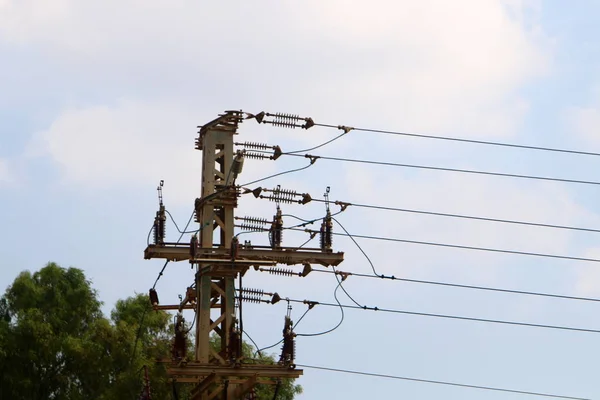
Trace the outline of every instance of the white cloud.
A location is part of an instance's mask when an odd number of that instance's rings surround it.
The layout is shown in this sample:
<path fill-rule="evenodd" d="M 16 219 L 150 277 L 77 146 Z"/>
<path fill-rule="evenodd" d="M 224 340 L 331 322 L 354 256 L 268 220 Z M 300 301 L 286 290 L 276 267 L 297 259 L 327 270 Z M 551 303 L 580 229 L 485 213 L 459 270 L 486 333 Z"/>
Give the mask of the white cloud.
<path fill-rule="evenodd" d="M 268 6 L 211 4 L 183 1 L 175 5 L 164 0 L 90 3 L 66 0 L 52 6 L 41 0 L 10 1 L 0 16 L 0 26 L 5 40 L 15 43 L 41 44 L 75 70 L 103 83 L 116 85 L 122 90 L 157 91 L 179 99 L 203 96 L 217 109 L 242 106 L 277 111 L 317 114 L 351 124 L 397 125 L 404 129 L 449 132 L 458 130 L 467 135 L 512 135 L 527 107 L 527 102 L 518 95 L 521 84 L 549 70 L 549 41 L 542 35 L 535 19 L 523 17 L 531 2 L 492 0 L 467 0 L 451 2 L 440 0 L 394 2 L 381 0 L 365 3 L 306 1 L 301 7 L 273 2 Z"/>
<path fill-rule="evenodd" d="M 592 96 L 596 98 L 596 101 L 587 106 L 577 107 L 572 107 L 566 111 L 566 115 L 567 123 L 575 132 L 580 138 L 589 143 L 600 143 L 600 90 L 594 90 Z"/>
<path fill-rule="evenodd" d="M 346 168 L 347 192 L 342 200 L 408 209 L 569 226 L 593 226 L 600 222 L 600 218 L 577 203 L 563 185 L 543 183 L 531 184 L 512 180 L 441 174 L 433 178 L 423 174 L 411 177 L 399 172 L 390 177 L 378 175 L 363 168 Z M 350 207 L 346 219 L 353 233 L 422 241 L 561 255 L 577 255 L 576 237 L 572 231 L 487 222 L 382 211 L 373 211 Z M 390 248 L 401 258 L 402 262 L 391 265 L 390 273 L 442 277 L 456 282 L 460 276 L 466 281 L 496 282 L 499 276 L 507 277 L 515 273 L 527 258 L 497 254 L 408 244 L 402 245 L 364 241 L 383 269 L 390 265 Z M 514 287 L 516 281 L 509 283 Z"/>
<path fill-rule="evenodd" d="M 9 164 L 7 160 L 1 159 L 0 160 L 0 184 L 3 183 L 9 183 L 13 181 L 13 177 L 11 172 L 9 168 Z"/>
<path fill-rule="evenodd" d="M 578 269 L 576 273 L 575 289 L 578 294 L 582 296 L 600 297 L 600 270 L 597 265 L 587 265 Z M 600 259 L 600 248 L 589 248 L 584 256 L 590 258 Z"/>
<path fill-rule="evenodd" d="M 111 182 L 154 180 L 166 174 L 175 177 L 200 165 L 190 146 L 193 127 L 213 118 L 217 112 L 237 106 L 253 112 L 262 110 L 291 112 L 314 117 L 316 121 L 385 127 L 449 134 L 484 136 L 514 135 L 528 104 L 518 94 L 520 86 L 549 68 L 548 42 L 540 32 L 536 21 L 522 16 L 530 6 L 518 1 L 485 0 L 397 2 L 379 0 L 365 5 L 359 3 L 308 1 L 300 7 L 272 2 L 269 8 L 246 4 L 234 8 L 223 3 L 209 5 L 188 1 L 173 4 L 164 0 L 90 3 L 66 0 L 49 5 L 42 0 L 5 1 L 0 13 L 0 38 L 16 45 L 42 45 L 64 64 L 65 73 L 83 74 L 90 91 L 110 86 L 125 100 L 100 102 L 97 106 L 77 106 L 63 111 L 31 145 L 49 154 L 61 165 L 68 181 L 106 185 Z M 300 142 L 321 142 L 323 132 L 312 130 L 300 136 Z M 265 135 L 281 145 L 288 135 L 273 132 Z M 251 129 L 244 138 L 253 141 L 262 129 Z"/>
<path fill-rule="evenodd" d="M 97 106 L 63 111 L 47 130 L 37 133 L 30 142 L 27 151 L 29 157 L 49 156 L 60 166 L 66 182 L 101 190 L 112 185 L 149 185 L 164 179 L 170 196 L 176 201 L 186 202 L 198 196 L 200 190 L 202 153 L 194 148 L 198 119 L 192 111 L 166 104 L 126 100 L 122 100 L 111 106 Z M 248 179 L 268 171 L 268 165 L 259 165 L 253 172 L 244 174 L 244 178 Z M 254 135 L 252 140 L 261 138 Z"/>

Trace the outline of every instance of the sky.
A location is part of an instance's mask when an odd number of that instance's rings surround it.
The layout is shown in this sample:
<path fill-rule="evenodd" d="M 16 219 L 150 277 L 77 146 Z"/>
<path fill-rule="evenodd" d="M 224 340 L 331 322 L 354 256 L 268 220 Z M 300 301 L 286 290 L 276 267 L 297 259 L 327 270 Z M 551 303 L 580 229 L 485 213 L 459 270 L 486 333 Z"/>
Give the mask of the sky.
<path fill-rule="evenodd" d="M 593 1 L 509 0 L 317 1 L 209 2 L 149 0 L 144 1 L 0 0 L 0 205 L 5 216 L 0 234 L 0 290 L 8 287 L 21 270 L 38 270 L 50 261 L 83 269 L 97 290 L 107 315 L 117 300 L 149 290 L 163 264 L 161 260 L 143 260 L 143 252 L 158 203 L 156 185 L 164 179 L 164 202 L 180 227 L 185 226 L 200 191 L 202 154 L 194 149 L 197 128 L 226 110 L 281 112 L 312 118 L 319 123 L 600 152 L 600 48 L 597 44 L 600 3 Z M 341 326 L 327 335 L 297 338 L 297 363 L 433 380 L 600 399 L 595 368 L 600 351 L 596 334 L 346 309 Z M 598 186 L 355 164 L 319 160 L 308 169 L 260 182 L 263 187 L 280 186 L 319 198 L 329 186 L 331 200 L 600 229 Z M 599 263 L 503 254 L 357 239 L 378 272 L 399 277 L 600 298 Z M 354 131 L 314 153 L 328 156 L 596 181 L 599 157 L 505 148 Z M 350 277 L 343 286 L 359 304 L 409 311 L 600 329 L 595 303 Z M 350 233 L 600 259 L 599 234 L 382 211 L 350 207 L 336 218 Z M 516 399 L 528 396 L 320 371 L 307 368 L 299 382 L 305 389 L 299 399 L 361 398 L 464 399 Z M 334 302 L 335 277 L 314 273 L 304 278 L 285 278 L 249 270 L 243 283 L 290 298 Z M 308 130 L 276 128 L 249 120 L 240 125 L 238 140 L 266 143 L 291 151 L 322 144 L 341 132 L 316 126 Z M 261 348 L 278 342 L 287 305 L 245 305 L 244 328 Z M 193 281 L 193 270 L 185 262 L 170 264 L 156 286 L 162 303 L 175 303 Z M 304 158 L 284 157 L 276 161 L 247 160 L 238 181 L 245 182 L 306 165 Z M 333 328 L 341 318 L 338 308 L 315 306 L 295 329 L 298 334 L 317 333 Z M 369 261 L 348 237 L 335 236 L 334 250 L 346 253 L 339 270 L 370 274 Z M 236 214 L 272 219 L 275 204 L 243 196 Z M 309 219 L 324 216 L 324 204 L 284 205 L 282 212 Z M 308 234 L 284 232 L 284 246 L 301 245 Z M 265 233 L 239 236 L 256 244 L 268 244 Z M 292 317 L 298 319 L 307 307 L 293 303 Z M 167 228 L 167 240 L 178 240 L 177 230 L 171 223 Z M 340 293 L 342 303 L 352 303 Z"/>

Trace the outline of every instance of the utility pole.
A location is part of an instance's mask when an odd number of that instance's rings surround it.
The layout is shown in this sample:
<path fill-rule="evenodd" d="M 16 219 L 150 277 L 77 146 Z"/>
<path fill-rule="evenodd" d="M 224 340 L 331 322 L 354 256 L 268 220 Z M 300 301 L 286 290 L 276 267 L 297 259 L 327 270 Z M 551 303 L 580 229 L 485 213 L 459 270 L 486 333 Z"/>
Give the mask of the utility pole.
<path fill-rule="evenodd" d="M 243 290 L 240 286 L 236 297 L 235 279 L 247 273 L 250 267 L 273 266 L 279 263 L 309 267 L 313 262 L 326 266 L 337 265 L 343 261 L 343 253 L 333 253 L 330 245 L 315 249 L 281 247 L 281 233 L 283 225 L 279 208 L 270 229 L 271 246 L 254 246 L 248 242 L 240 244 L 234 234 L 235 221 L 234 213 L 241 190 L 234 182 L 242 168 L 245 150 L 234 151 L 234 137 L 242 120 L 253 118 L 260 123 L 270 123 L 275 126 L 311 128 L 313 120 L 280 114 L 249 114 L 238 111 L 228 111 L 201 127 L 195 148 L 202 151 L 201 197 L 195 200 L 195 218 L 199 225 L 199 237 L 194 235 L 189 243 L 169 243 L 164 241 L 164 207 L 161 202 L 155 221 L 154 242 L 145 249 L 145 259 L 161 258 L 173 261 L 188 261 L 195 269 L 195 287 L 187 288 L 185 298 L 177 305 L 160 305 L 155 291 L 151 290 L 150 296 L 155 310 L 178 310 L 173 355 L 167 374 L 176 382 L 196 383 L 192 397 L 199 400 L 222 399 L 233 400 L 244 399 L 256 384 L 273 384 L 283 378 L 298 378 L 304 372 L 294 367 L 294 334 L 286 316 L 283 351 L 279 364 L 265 365 L 245 363 L 242 353 L 241 311 L 236 317 L 236 299 L 240 310 Z M 195 354 L 190 357 L 185 350 L 185 325 L 182 315 L 182 309 L 195 309 Z M 274 190 L 270 199 L 291 203 L 290 198 L 296 196 L 295 192 Z M 220 340 L 220 349 L 214 350 L 210 345 L 211 334 Z M 296 121 L 306 121 L 299 126 Z M 266 117 L 275 117 L 267 122 Z"/>

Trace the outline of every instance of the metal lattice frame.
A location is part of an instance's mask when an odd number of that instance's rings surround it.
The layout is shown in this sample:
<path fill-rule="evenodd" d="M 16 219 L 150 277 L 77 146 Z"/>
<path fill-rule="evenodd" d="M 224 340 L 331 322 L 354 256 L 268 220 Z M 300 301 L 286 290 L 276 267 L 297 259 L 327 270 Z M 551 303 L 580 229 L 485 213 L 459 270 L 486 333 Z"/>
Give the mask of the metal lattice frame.
<path fill-rule="evenodd" d="M 193 399 L 206 400 L 217 398 L 220 394 L 225 399 L 242 399 L 257 384 L 271 384 L 280 378 L 298 378 L 303 372 L 289 365 L 267 365 L 245 364 L 238 362 L 240 338 L 233 343 L 231 334 L 235 324 L 235 292 L 234 281 L 238 274 L 244 274 L 251 265 L 297 264 L 316 263 L 326 266 L 337 265 L 343 261 L 343 253 L 283 247 L 274 249 L 263 246 L 237 246 L 232 250 L 232 240 L 234 236 L 234 211 L 239 193 L 233 184 L 235 174 L 231 171 L 234 159 L 233 138 L 242 119 L 242 112 L 230 111 L 201 127 L 195 147 L 203 152 L 202 183 L 201 197 L 195 201 L 196 221 L 200 223 L 200 240 L 193 239 L 191 245 L 163 242 L 149 245 L 145 252 L 145 259 L 160 258 L 176 261 L 189 260 L 196 268 L 196 298 L 191 302 L 189 292 L 181 305 L 163 306 L 154 303 L 154 309 L 196 309 L 196 332 L 194 361 L 179 360 L 168 368 L 169 375 L 178 382 L 198 383 L 193 392 Z M 210 348 L 210 337 L 213 332 L 221 339 L 220 352 Z"/>

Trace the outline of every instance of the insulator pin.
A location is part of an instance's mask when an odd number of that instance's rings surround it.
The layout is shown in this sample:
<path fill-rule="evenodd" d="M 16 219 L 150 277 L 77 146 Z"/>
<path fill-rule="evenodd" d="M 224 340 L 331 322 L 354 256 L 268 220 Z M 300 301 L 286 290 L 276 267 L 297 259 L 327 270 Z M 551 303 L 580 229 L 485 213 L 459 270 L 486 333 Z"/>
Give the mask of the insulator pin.
<path fill-rule="evenodd" d="M 241 296 L 242 301 L 254 303 L 260 303 L 264 301 L 259 297 L 261 296 L 253 295 L 243 295 L 245 296 Z"/>
<path fill-rule="evenodd" d="M 298 128 L 308 129 L 316 124 L 314 122 L 310 117 L 306 118 L 300 117 L 297 115 L 281 113 L 276 113 L 274 114 L 268 113 L 263 114 L 268 117 L 273 117 L 273 119 L 269 121 L 262 118 L 256 120 L 260 122 L 272 124 L 272 125 L 277 127 Z M 304 124 L 300 124 L 303 120 Z"/>
<path fill-rule="evenodd" d="M 302 204 L 306 204 L 313 200 L 309 193 L 299 193 L 294 190 L 283 189 L 279 186 L 272 190 L 264 189 L 261 188 L 261 192 L 264 191 L 273 193 L 271 196 L 258 195 L 261 199 L 265 199 L 279 203 L 288 203 L 290 204 L 295 203 Z M 301 197 L 301 199 L 296 199 L 297 197 Z"/>
<path fill-rule="evenodd" d="M 252 159 L 257 159 L 261 160 L 269 158 L 272 158 L 272 156 L 269 156 L 265 154 L 260 153 L 246 152 L 245 155 L 245 157 Z"/>
<path fill-rule="evenodd" d="M 164 244 L 165 234 L 165 228 L 166 220 L 165 209 L 162 204 L 159 209 L 156 213 L 156 215 L 153 226 L 153 237 L 155 245 L 160 245 Z"/>
<path fill-rule="evenodd" d="M 246 288 L 242 288 L 242 292 L 245 293 L 258 296 L 263 296 L 265 295 L 265 291 L 261 289 Z"/>
<path fill-rule="evenodd" d="M 261 226 L 253 224 L 248 224 L 244 223 L 242 224 L 238 224 L 234 226 L 238 227 L 243 230 L 250 231 L 266 231 L 270 229 L 263 227 L 265 226 Z"/>
<path fill-rule="evenodd" d="M 266 150 L 273 149 L 276 147 L 274 146 L 269 146 L 268 144 L 253 142 L 245 142 L 239 143 L 240 142 L 234 144 L 246 148 L 253 149 Z"/>
<path fill-rule="evenodd" d="M 322 251 L 330 251 L 332 247 L 332 238 L 333 234 L 332 230 L 333 226 L 331 215 L 327 215 L 323 220 L 320 230 L 320 246 Z"/>
<path fill-rule="evenodd" d="M 285 276 L 289 276 L 291 277 L 299 275 L 299 274 L 290 269 L 276 268 L 271 268 L 269 269 L 265 269 L 268 273 L 276 275 Z"/>
<path fill-rule="evenodd" d="M 234 180 L 236 179 L 238 175 L 242 172 L 243 169 L 244 159 L 245 154 L 242 151 L 238 150 L 237 153 L 232 162 L 231 168 L 231 172 L 233 175 Z"/>
<path fill-rule="evenodd" d="M 253 217 L 244 216 L 246 217 L 235 217 L 235 219 L 244 221 L 249 223 L 253 223 L 266 225 L 266 224 L 270 222 L 265 218 Z"/>
<path fill-rule="evenodd" d="M 272 225 L 269 231 L 269 237 L 271 245 L 273 249 L 281 247 L 282 240 L 283 226 L 282 213 L 280 208 L 278 206 L 277 212 L 273 219 Z"/>

